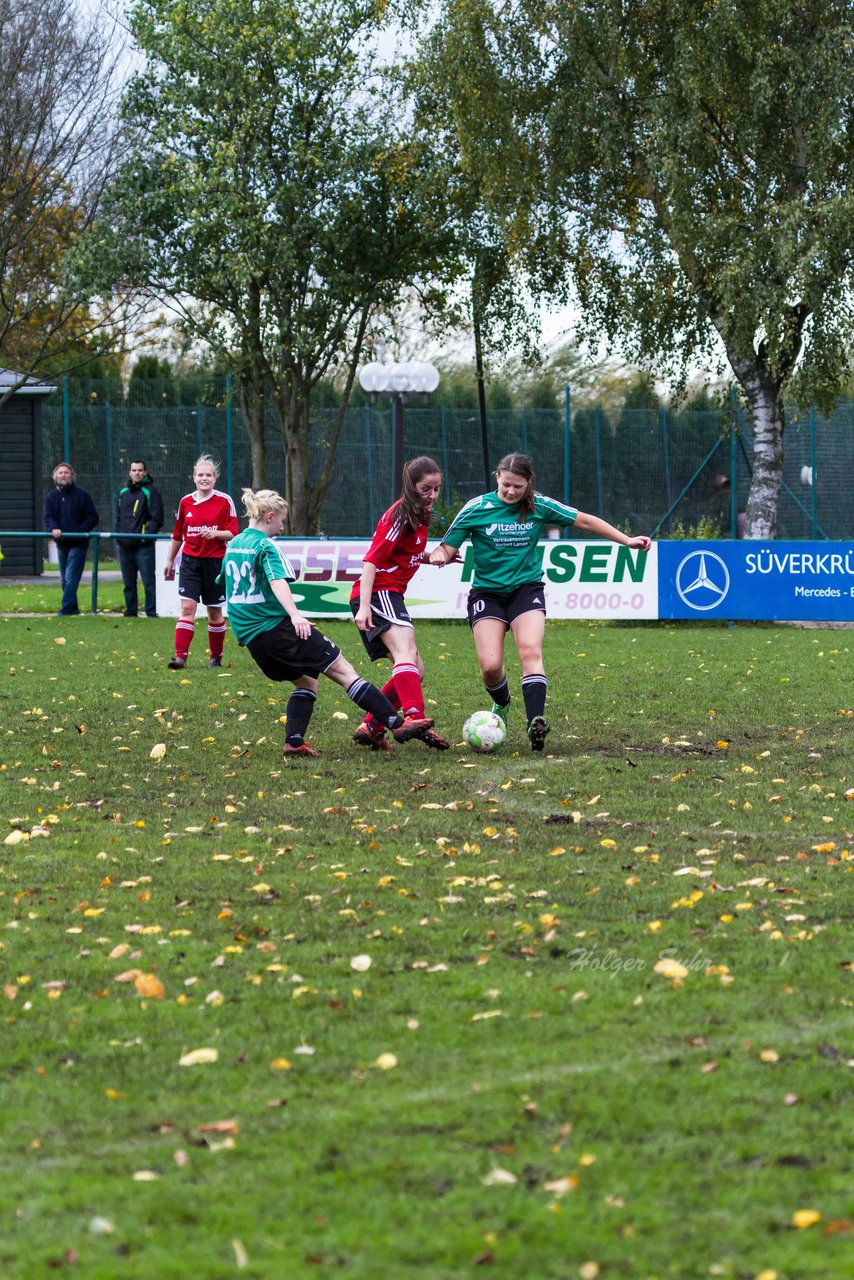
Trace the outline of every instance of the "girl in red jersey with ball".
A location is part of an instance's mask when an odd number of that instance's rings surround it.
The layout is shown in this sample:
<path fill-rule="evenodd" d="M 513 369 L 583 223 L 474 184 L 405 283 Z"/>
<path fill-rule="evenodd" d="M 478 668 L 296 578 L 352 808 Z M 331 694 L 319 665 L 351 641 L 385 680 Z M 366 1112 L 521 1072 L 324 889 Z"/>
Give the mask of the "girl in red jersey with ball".
<path fill-rule="evenodd" d="M 403 491 L 401 497 L 381 517 L 364 561 L 360 581 L 353 586 L 350 604 L 366 650 L 372 661 L 390 657 L 393 666 L 391 679 L 383 686 L 382 693 L 405 715 L 424 717 L 423 679 L 424 667 L 416 644 L 413 625 L 404 601 L 406 587 L 419 566 L 426 561 L 426 546 L 431 508 L 438 495 L 442 478 L 439 467 L 433 459 L 423 456 L 410 461 L 403 467 Z M 384 726 L 368 713 L 353 735 L 356 742 L 376 750 L 390 750 Z M 431 748 L 446 750 L 451 744 L 430 727 L 416 735 Z"/>
<path fill-rule="evenodd" d="M 199 601 L 206 606 L 208 615 L 209 667 L 221 667 L 226 624 L 222 606 L 225 601 L 224 588 L 217 582 L 227 544 L 238 532 L 236 509 L 231 497 L 215 488 L 220 466 L 208 455 L 202 455 L 195 462 L 193 473 L 196 490 L 182 498 L 179 505 L 164 572 L 165 579 L 171 580 L 175 578 L 174 560 L 181 551 L 179 575 L 180 616 L 176 626 L 174 658 L 168 663 L 170 669 L 179 670 L 185 668 L 195 628 L 195 618 Z"/>

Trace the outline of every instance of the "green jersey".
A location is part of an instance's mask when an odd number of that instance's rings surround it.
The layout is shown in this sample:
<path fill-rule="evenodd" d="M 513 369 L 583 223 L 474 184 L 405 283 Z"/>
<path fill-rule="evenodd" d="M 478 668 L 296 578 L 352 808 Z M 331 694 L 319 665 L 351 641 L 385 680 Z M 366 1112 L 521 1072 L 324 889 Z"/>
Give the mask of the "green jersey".
<path fill-rule="evenodd" d="M 442 538 L 443 543 L 459 549 L 467 538 L 471 539 L 474 557 L 472 588 L 506 594 L 525 584 L 542 581 L 541 555 L 537 546 L 545 526 L 574 524 L 577 513 L 575 509 L 546 496 L 535 494 L 533 513 L 523 512 L 520 504 L 506 504 L 493 492 L 472 499 L 462 508 Z"/>
<path fill-rule="evenodd" d="M 229 623 L 240 645 L 245 646 L 258 635 L 275 627 L 288 615 L 272 590 L 270 583 L 277 580 L 295 581 L 296 576 L 293 567 L 273 540 L 259 530 L 249 527 L 228 543 L 220 578 L 224 579 Z"/>

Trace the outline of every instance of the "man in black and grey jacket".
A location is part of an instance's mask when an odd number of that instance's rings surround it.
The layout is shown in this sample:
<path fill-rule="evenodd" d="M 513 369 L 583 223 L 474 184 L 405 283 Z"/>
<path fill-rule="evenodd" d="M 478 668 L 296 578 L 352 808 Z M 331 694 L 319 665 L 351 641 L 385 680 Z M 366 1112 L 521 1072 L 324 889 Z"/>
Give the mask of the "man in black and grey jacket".
<path fill-rule="evenodd" d="M 164 510 L 161 496 L 153 484 L 145 463 L 134 459 L 129 467 L 129 482 L 120 491 L 117 501 L 116 528 L 118 532 L 153 535 L 158 533 L 163 524 Z M 138 616 L 137 573 L 141 579 L 144 591 L 146 617 L 156 617 L 155 545 L 154 539 L 142 538 L 123 539 L 119 537 L 117 542 L 123 585 L 125 606 L 124 617 Z"/>
<path fill-rule="evenodd" d="M 59 616 L 74 616 L 80 614 L 77 592 L 82 574 L 89 540 L 87 536 L 99 522 L 99 514 L 89 493 L 77 485 L 75 472 L 69 463 L 61 462 L 53 470 L 52 477 L 55 487 L 46 494 L 44 505 L 44 525 L 56 541 L 62 591 Z"/>

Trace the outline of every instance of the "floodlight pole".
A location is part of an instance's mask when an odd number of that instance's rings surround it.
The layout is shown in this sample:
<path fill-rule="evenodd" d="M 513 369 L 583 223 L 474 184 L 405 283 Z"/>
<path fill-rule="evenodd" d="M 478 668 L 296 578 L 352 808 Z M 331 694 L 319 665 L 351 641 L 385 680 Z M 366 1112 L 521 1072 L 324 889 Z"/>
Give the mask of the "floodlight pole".
<path fill-rule="evenodd" d="M 404 460 L 404 417 L 405 393 L 409 391 L 427 394 L 436 389 L 440 380 L 439 372 L 430 364 L 422 362 L 395 363 L 389 366 L 381 362 L 372 362 L 359 370 L 359 385 L 371 395 L 388 393 L 392 402 L 392 480 L 396 497 L 402 490 Z"/>
<path fill-rule="evenodd" d="M 402 492 L 402 481 L 404 450 L 404 406 L 405 402 L 403 393 L 399 391 L 393 391 L 391 395 L 392 405 L 392 470 L 394 491 L 393 500 Z"/>

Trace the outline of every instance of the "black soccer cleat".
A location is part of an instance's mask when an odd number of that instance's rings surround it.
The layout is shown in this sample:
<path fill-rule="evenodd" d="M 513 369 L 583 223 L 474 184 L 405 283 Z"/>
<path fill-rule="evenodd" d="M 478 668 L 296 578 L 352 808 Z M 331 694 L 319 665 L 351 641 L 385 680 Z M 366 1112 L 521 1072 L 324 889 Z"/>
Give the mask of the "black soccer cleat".
<path fill-rule="evenodd" d="M 415 737 L 422 737 L 425 731 L 431 729 L 434 722 L 432 718 L 410 714 L 405 717 L 402 722 L 392 729 L 392 736 L 399 742 L 406 742 Z"/>
<path fill-rule="evenodd" d="M 450 749 L 451 743 L 432 728 L 426 728 L 416 735 L 417 739 L 423 742 L 429 747 L 440 751 L 444 751 Z"/>
<path fill-rule="evenodd" d="M 357 728 L 353 735 L 353 739 L 357 744 L 365 746 L 375 751 L 388 751 L 392 749 L 391 743 L 387 740 L 385 728 L 380 723 L 374 728 L 363 721 Z"/>
<path fill-rule="evenodd" d="M 535 716 L 528 724 L 527 731 L 532 751 L 543 751 L 545 740 L 551 728 L 542 716 Z"/>

